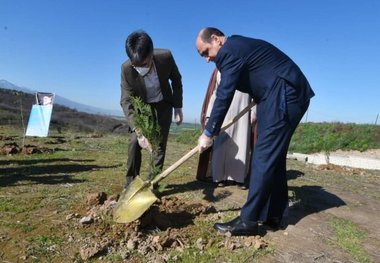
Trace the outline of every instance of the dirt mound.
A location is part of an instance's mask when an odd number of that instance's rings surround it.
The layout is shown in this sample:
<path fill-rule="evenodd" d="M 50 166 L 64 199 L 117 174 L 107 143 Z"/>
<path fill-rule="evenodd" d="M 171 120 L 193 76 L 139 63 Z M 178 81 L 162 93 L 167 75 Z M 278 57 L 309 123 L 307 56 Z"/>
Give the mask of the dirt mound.
<path fill-rule="evenodd" d="M 212 239 L 206 240 L 200 237 L 192 244 L 193 237 L 186 233 L 184 229 L 187 225 L 192 224 L 194 218 L 198 216 L 205 215 L 216 212 L 216 208 L 208 203 L 185 203 L 174 197 L 166 197 L 152 205 L 150 209 L 139 219 L 129 224 L 117 224 L 112 222 L 112 216 L 113 210 L 119 197 L 111 196 L 106 198 L 105 193 L 89 193 L 86 198 L 85 216 L 82 217 L 78 214 L 73 214 L 67 215 L 66 219 L 83 227 L 89 227 L 93 229 L 94 234 L 92 237 L 82 238 L 69 237 L 70 240 L 79 244 L 79 253 L 82 259 L 85 260 L 96 257 L 100 257 L 116 251 L 122 251 L 123 259 L 132 262 L 134 253 L 142 255 L 150 262 L 167 262 L 169 259 L 169 252 L 173 250 L 181 251 L 195 245 L 200 251 L 210 247 L 217 241 Z M 225 240 L 217 246 L 230 250 L 237 249 L 244 246 L 259 249 L 267 246 L 266 241 L 259 236 L 251 237 L 231 237 L 227 235 Z"/>

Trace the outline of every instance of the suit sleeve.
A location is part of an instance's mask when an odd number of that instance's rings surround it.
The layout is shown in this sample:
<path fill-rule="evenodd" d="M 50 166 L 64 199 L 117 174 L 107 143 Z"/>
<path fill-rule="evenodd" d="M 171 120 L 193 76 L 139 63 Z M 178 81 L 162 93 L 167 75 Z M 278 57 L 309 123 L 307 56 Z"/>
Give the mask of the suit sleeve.
<path fill-rule="evenodd" d="M 170 53 L 170 60 L 172 63 L 172 68 L 169 79 L 170 78 L 173 95 L 173 99 L 172 103 L 174 108 L 182 108 L 183 106 L 183 95 L 182 82 L 182 78 L 171 52 Z"/>
<path fill-rule="evenodd" d="M 121 98 L 120 103 L 127 120 L 127 123 L 130 129 L 134 128 L 134 109 L 131 102 L 130 97 L 134 95 L 132 87 L 129 84 L 126 77 L 126 70 L 124 66 L 125 65 L 122 65 L 121 72 Z"/>
<path fill-rule="evenodd" d="M 218 68 L 221 73 L 221 80 L 217 90 L 216 97 L 212 111 L 208 122 L 206 126 L 206 134 L 209 135 L 214 136 L 218 134 L 223 123 L 225 117 L 232 101 L 236 89 L 237 89 L 239 82 L 241 73 L 244 68 L 244 61 L 240 58 L 230 53 L 224 52 L 220 50 L 216 60 L 216 64 Z"/>

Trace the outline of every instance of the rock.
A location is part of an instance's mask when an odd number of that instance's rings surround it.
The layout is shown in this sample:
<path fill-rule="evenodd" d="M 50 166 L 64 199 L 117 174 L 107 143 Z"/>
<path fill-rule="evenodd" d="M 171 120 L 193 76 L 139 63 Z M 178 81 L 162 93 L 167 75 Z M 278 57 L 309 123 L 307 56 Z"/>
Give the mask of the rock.
<path fill-rule="evenodd" d="M 102 250 L 100 249 L 95 247 L 92 247 L 88 248 L 81 248 L 80 251 L 80 255 L 82 259 L 83 260 L 87 260 L 92 257 L 94 256 Z"/>
<path fill-rule="evenodd" d="M 202 238 L 198 238 L 196 241 L 196 247 L 200 250 L 204 250 L 205 247 L 205 243 L 203 239 Z"/>
<path fill-rule="evenodd" d="M 127 249 L 130 250 L 135 250 L 137 247 L 137 240 L 133 239 L 129 239 L 127 243 Z"/>
<path fill-rule="evenodd" d="M 158 243 L 160 239 L 160 236 L 156 235 L 158 236 L 154 236 L 152 239 L 153 244 L 154 243 Z"/>
<path fill-rule="evenodd" d="M 79 222 L 81 224 L 91 224 L 93 222 L 93 218 L 89 216 L 84 216 L 86 217 L 81 218 Z"/>
<path fill-rule="evenodd" d="M 77 214 L 73 213 L 71 213 L 66 216 L 66 220 L 70 220 L 77 217 Z"/>

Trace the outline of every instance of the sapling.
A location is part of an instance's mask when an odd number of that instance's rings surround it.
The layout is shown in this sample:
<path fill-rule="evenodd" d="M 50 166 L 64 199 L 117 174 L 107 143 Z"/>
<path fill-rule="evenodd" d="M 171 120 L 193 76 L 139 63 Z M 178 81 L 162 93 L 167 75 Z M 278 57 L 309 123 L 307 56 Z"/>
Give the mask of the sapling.
<path fill-rule="evenodd" d="M 154 157 L 157 153 L 159 145 L 160 139 L 160 128 L 158 124 L 157 114 L 155 110 L 149 105 L 143 102 L 140 97 L 131 96 L 131 102 L 133 106 L 134 110 L 134 128 L 137 133 L 142 135 L 147 138 L 152 148 L 147 152 L 149 152 L 150 162 L 149 161 L 150 168 L 149 180 L 153 179 L 160 171 L 154 164 Z M 139 175 L 145 180 L 146 177 Z"/>

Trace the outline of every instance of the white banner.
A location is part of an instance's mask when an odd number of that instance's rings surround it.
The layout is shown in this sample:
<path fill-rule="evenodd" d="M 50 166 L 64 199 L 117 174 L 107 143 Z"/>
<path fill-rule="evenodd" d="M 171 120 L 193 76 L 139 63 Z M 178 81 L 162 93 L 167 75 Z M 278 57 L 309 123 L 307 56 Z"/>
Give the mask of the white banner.
<path fill-rule="evenodd" d="M 26 136 L 47 137 L 49 129 L 52 112 L 54 99 L 54 93 L 48 93 L 36 92 L 36 100 L 37 104 L 33 105 L 29 118 L 29 120 L 26 132 Z"/>

